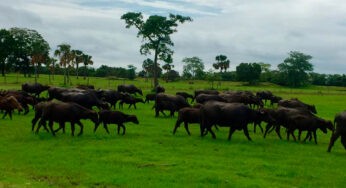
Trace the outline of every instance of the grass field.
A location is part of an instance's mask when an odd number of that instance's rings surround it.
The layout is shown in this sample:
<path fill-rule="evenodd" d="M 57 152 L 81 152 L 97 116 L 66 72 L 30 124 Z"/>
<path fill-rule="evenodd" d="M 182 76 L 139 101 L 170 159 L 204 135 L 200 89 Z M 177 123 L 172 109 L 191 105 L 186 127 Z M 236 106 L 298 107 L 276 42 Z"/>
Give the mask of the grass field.
<path fill-rule="evenodd" d="M 189 125 L 192 136 L 188 136 L 183 127 L 179 128 L 176 135 L 171 135 L 176 118 L 163 117 L 155 118 L 152 104 L 137 104 L 137 110 L 124 108 L 124 112 L 137 115 L 140 122 L 139 126 L 128 122 L 126 135 L 116 135 L 116 125 L 109 125 L 111 135 L 107 134 L 101 125 L 95 135 L 92 130 L 94 126 L 90 121 L 83 121 L 85 128 L 84 134 L 79 137 L 71 137 L 69 124 L 67 124 L 67 134 L 58 133 L 56 138 L 42 130 L 37 136 L 31 132 L 31 120 L 34 116 L 32 109 L 28 115 L 15 115 L 13 120 L 5 119 L 0 119 L 0 187 L 151 187 L 346 187 L 346 152 L 338 139 L 331 153 L 326 153 L 331 133 L 324 134 L 318 131 L 318 146 L 311 142 L 305 143 L 281 140 L 273 132 L 265 140 L 260 132 L 254 133 L 250 132 L 253 142 L 247 140 L 243 132 L 237 131 L 231 141 L 227 141 L 228 128 L 221 128 L 216 133 L 217 139 L 213 140 L 209 134 L 204 138 L 199 137 L 199 125 L 195 124 Z M 318 116 L 332 120 L 335 114 L 346 109 L 346 88 L 313 86 L 300 89 L 291 89 L 269 84 L 251 87 L 232 82 L 223 82 L 219 88 L 221 90 L 231 89 L 256 91 L 265 89 L 274 91 L 274 93 L 285 98 L 296 97 L 307 103 L 315 104 L 318 112 Z M 128 81 L 116 80 L 108 80 L 104 78 L 90 78 L 90 83 L 101 89 L 114 88 L 119 83 L 132 83 L 143 89 L 145 94 L 150 92 L 150 83 L 143 80 Z M 196 89 L 210 88 L 210 84 L 202 81 L 197 81 L 192 85 L 182 82 L 165 83 L 161 81 L 167 92 L 185 91 L 191 93 Z M 33 79 L 15 75 L 9 75 L 6 79 L 0 78 L 0 89 L 19 89 L 21 83 L 27 81 L 32 83 Z M 62 77 L 57 75 L 51 85 L 61 85 Z M 41 75 L 39 83 L 48 83 L 47 76 Z M 73 84 L 86 83 L 81 77 L 78 81 L 73 77 Z M 253 131 L 253 126 L 249 124 L 249 129 Z"/>

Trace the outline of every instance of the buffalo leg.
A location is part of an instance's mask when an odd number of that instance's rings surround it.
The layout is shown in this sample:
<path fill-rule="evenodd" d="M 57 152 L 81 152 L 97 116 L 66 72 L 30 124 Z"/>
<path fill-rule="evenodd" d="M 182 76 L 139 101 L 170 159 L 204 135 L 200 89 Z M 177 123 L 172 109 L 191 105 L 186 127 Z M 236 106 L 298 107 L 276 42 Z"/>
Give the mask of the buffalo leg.
<path fill-rule="evenodd" d="M 272 124 L 267 124 L 266 129 L 264 135 L 264 139 L 268 133 L 269 130 L 272 126 Z"/>
<path fill-rule="evenodd" d="M 302 141 L 305 142 L 309 137 L 310 135 L 311 137 L 311 132 L 309 130 L 304 140 Z"/>
<path fill-rule="evenodd" d="M 52 131 L 53 136 L 55 136 L 55 133 L 53 129 L 53 121 L 50 120 L 49 122 L 49 126 L 51 133 Z"/>
<path fill-rule="evenodd" d="M 237 130 L 232 127 L 230 127 L 228 139 L 229 141 L 231 138 L 231 137 L 235 131 L 235 130 Z"/>
<path fill-rule="evenodd" d="M 38 134 L 39 130 L 43 123 L 46 124 L 46 122 L 41 119 L 39 122 L 35 132 L 35 134 Z"/>
<path fill-rule="evenodd" d="M 6 110 L 2 118 L 3 120 L 5 117 L 8 113 L 8 111 Z"/>
<path fill-rule="evenodd" d="M 128 110 L 129 109 L 130 109 L 132 105 L 133 104 L 129 104 Z"/>
<path fill-rule="evenodd" d="M 35 116 L 33 120 L 32 121 L 32 131 L 34 131 L 35 126 L 37 122 L 40 117 L 39 116 Z"/>
<path fill-rule="evenodd" d="M 75 128 L 74 122 L 73 124 L 71 121 L 71 128 L 72 136 L 74 136 Z"/>
<path fill-rule="evenodd" d="M 122 124 L 119 125 L 123 128 L 123 134 L 121 135 L 125 135 L 126 129 L 124 125 Z"/>
<path fill-rule="evenodd" d="M 315 144 L 317 144 L 317 138 L 316 131 L 313 131 L 313 133 Z"/>
<path fill-rule="evenodd" d="M 290 131 L 291 136 L 292 135 L 294 141 L 296 141 L 296 138 L 294 134 L 294 130 L 292 130 L 293 131 Z"/>
<path fill-rule="evenodd" d="M 29 108 L 27 104 L 25 104 L 23 105 L 24 111 L 25 109 L 24 115 L 28 114 L 29 110 Z"/>
<path fill-rule="evenodd" d="M 184 125 L 184 126 L 189 136 L 191 136 L 191 134 L 188 127 L 188 124 L 185 120 Z"/>
<path fill-rule="evenodd" d="M 345 149 L 346 149 L 346 136 L 343 136 L 342 134 L 341 138 L 341 142 Z"/>
<path fill-rule="evenodd" d="M 110 134 L 109 131 L 108 127 L 106 123 L 103 123 L 104 127 L 104 128 L 108 134 Z"/>
<path fill-rule="evenodd" d="M 77 123 L 80 127 L 81 129 L 78 135 L 79 136 L 81 136 L 83 133 L 83 128 L 84 128 L 83 124 L 79 121 Z"/>
<path fill-rule="evenodd" d="M 215 129 L 218 130 L 220 129 L 216 126 L 218 125 L 214 125 Z"/>
<path fill-rule="evenodd" d="M 299 130 L 298 135 L 298 141 L 302 140 L 301 139 L 301 132 L 303 131 Z"/>
<path fill-rule="evenodd" d="M 155 108 L 155 117 L 158 117 L 159 116 L 159 112 L 158 108 Z"/>
<path fill-rule="evenodd" d="M 250 142 L 251 140 L 252 142 L 252 140 L 249 135 L 248 127 L 246 124 L 243 129 L 244 133 Z"/>
<path fill-rule="evenodd" d="M 173 136 L 175 134 L 178 127 L 179 127 L 182 122 L 179 118 L 176 123 L 173 131 Z"/>
<path fill-rule="evenodd" d="M 63 124 L 62 122 L 59 122 L 59 128 L 54 131 L 55 133 L 62 129 L 64 125 Z"/>
<path fill-rule="evenodd" d="M 208 131 L 212 134 L 212 138 L 215 139 L 216 139 L 216 136 L 214 132 L 212 131 L 211 126 L 207 126 L 207 131 Z"/>
<path fill-rule="evenodd" d="M 338 136 L 340 136 L 342 135 L 337 131 L 331 135 L 333 136 L 331 137 L 329 146 L 327 151 L 330 152 L 333 146 L 335 141 L 340 137 Z M 344 144 L 343 144 L 346 150 L 346 143 Z"/>
<path fill-rule="evenodd" d="M 8 113 L 11 120 L 12 120 L 12 112 L 11 109 Z"/>

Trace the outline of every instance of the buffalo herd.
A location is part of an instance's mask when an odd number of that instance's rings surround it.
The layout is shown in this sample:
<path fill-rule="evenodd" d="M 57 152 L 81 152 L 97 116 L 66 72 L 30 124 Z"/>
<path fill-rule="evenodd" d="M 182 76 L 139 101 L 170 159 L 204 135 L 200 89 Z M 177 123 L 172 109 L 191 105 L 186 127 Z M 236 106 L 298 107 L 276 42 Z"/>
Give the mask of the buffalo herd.
<path fill-rule="evenodd" d="M 346 111 L 340 113 L 335 116 L 334 124 L 330 121 L 318 117 L 316 107 L 305 103 L 296 98 L 288 99 L 283 99 L 269 91 L 259 91 L 255 94 L 249 91 L 237 91 L 195 90 L 194 95 L 184 92 L 178 92 L 174 95 L 165 93 L 165 87 L 157 86 L 152 93 L 147 94 L 144 100 L 136 94 L 143 95 L 142 90 L 133 85 L 119 84 L 116 90 L 95 90 L 94 86 L 88 85 L 79 85 L 75 88 L 67 88 L 43 85 L 38 83 L 24 83 L 21 90 L 0 90 L 0 110 L 4 113 L 3 118 L 7 115 L 12 119 L 12 112 L 17 109 L 20 114 L 24 109 L 24 114 L 29 113 L 29 105 L 35 109 L 35 116 L 31 123 L 33 132 L 37 123 L 36 134 L 42 125 L 46 131 L 54 134 L 60 130 L 65 131 L 65 123 L 70 122 L 72 135 L 74 135 L 76 123 L 80 128 L 78 135 L 83 134 L 83 128 L 82 119 L 89 119 L 95 124 L 94 133 L 102 122 L 105 130 L 109 133 L 107 124 L 118 124 L 117 134 L 122 127 L 124 135 L 126 129 L 123 123 L 130 122 L 139 124 L 137 117 L 113 110 L 119 101 L 119 110 L 125 104 L 129 104 L 128 108 L 134 107 L 136 109 L 136 103 L 147 103 L 154 101 L 155 116 L 158 117 L 160 113 L 166 116 L 165 111 L 169 111 L 172 118 L 177 111 L 178 117 L 172 133 L 174 134 L 183 122 L 188 135 L 191 135 L 188 124 L 200 124 L 200 135 L 204 138 L 209 132 L 215 140 L 216 135 L 212 128 L 229 127 L 228 141 L 236 130 L 242 130 L 249 141 L 251 140 L 247 124 L 254 124 L 254 133 L 258 125 L 265 137 L 274 130 L 281 140 L 281 127 L 286 129 L 287 141 L 291 137 L 296 140 L 294 133 L 298 129 L 298 140 L 300 140 L 302 131 L 307 133 L 303 141 L 314 139 L 317 145 L 317 129 L 326 134 L 328 129 L 333 132 L 327 152 L 330 152 L 335 141 L 340 137 L 342 145 L 346 148 Z M 47 99 L 39 95 L 45 90 L 48 94 Z M 59 124 L 59 128 L 54 130 L 53 125 L 54 121 Z M 271 108 L 263 108 L 269 100 Z M 261 125 L 262 121 L 267 124 L 264 130 Z M 277 103 L 276 109 L 272 106 Z M 196 101 L 193 106 L 190 104 Z M 97 113 L 95 108 L 99 109 Z"/>

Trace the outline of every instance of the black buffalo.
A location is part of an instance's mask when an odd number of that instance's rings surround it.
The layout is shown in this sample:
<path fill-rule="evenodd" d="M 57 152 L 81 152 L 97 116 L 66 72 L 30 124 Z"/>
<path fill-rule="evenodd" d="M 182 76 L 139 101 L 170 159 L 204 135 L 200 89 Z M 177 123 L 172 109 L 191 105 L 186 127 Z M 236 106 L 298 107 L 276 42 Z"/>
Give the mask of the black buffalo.
<path fill-rule="evenodd" d="M 336 126 L 335 130 L 332 135 L 331 137 L 329 146 L 327 151 L 330 152 L 333 146 L 335 141 L 341 136 L 341 142 L 343 146 L 345 149 L 346 151 L 346 111 L 345 111 L 336 115 L 334 119 L 334 123 Z"/>
<path fill-rule="evenodd" d="M 165 88 L 163 86 L 159 85 L 155 87 L 155 92 L 156 94 L 160 93 L 164 93 L 165 92 Z"/>
<path fill-rule="evenodd" d="M 219 92 L 214 90 L 195 90 L 194 94 L 195 94 L 193 99 L 192 102 L 195 100 L 198 95 L 202 94 L 217 95 L 219 94 Z"/>
<path fill-rule="evenodd" d="M 174 112 L 179 110 L 182 108 L 186 107 L 190 107 L 190 106 L 187 102 L 182 96 L 170 95 L 164 93 L 160 93 L 156 95 L 156 96 L 154 108 L 155 108 L 156 116 L 157 117 L 159 116 L 159 112 L 162 112 L 163 114 L 163 110 L 168 110 L 172 113 L 169 115 L 174 116 Z"/>
<path fill-rule="evenodd" d="M 303 108 L 308 110 L 311 111 L 311 112 L 316 114 L 317 112 L 315 106 L 313 105 L 306 104 L 299 100 L 295 98 L 288 100 L 283 100 L 279 101 L 278 106 L 286 107 L 291 108 Z"/>
<path fill-rule="evenodd" d="M 149 103 L 149 101 L 155 101 L 156 95 L 157 94 L 152 93 L 154 94 L 147 94 L 146 96 L 145 103 Z"/>
<path fill-rule="evenodd" d="M 74 102 L 87 108 L 90 109 L 94 106 L 98 107 L 100 109 L 108 109 L 109 107 L 106 103 L 102 101 L 97 97 L 95 93 L 91 92 L 63 92 L 62 95 L 61 101 L 66 102 Z"/>
<path fill-rule="evenodd" d="M 133 85 L 121 84 L 122 85 L 118 85 L 118 92 L 128 93 L 133 94 L 140 93 L 138 94 L 143 95 L 142 92 L 143 91 L 137 88 L 137 87 Z"/>
<path fill-rule="evenodd" d="M 125 127 L 123 124 L 127 122 L 132 122 L 136 124 L 139 124 L 137 117 L 134 115 L 128 115 L 118 111 L 102 110 L 99 113 L 99 123 L 103 123 L 105 129 L 108 134 L 109 134 L 109 130 L 108 129 L 107 124 L 117 124 L 118 126 L 118 135 L 120 131 L 120 127 L 124 128 L 123 129 L 123 136 L 125 133 Z M 95 133 L 97 129 L 99 125 L 99 124 L 97 124 L 94 129 L 94 131 Z"/>
<path fill-rule="evenodd" d="M 262 111 L 258 110 L 254 110 L 250 108 L 246 105 L 238 103 L 227 103 L 211 101 L 204 104 L 201 108 L 201 122 L 200 126 L 201 132 L 201 136 L 205 136 L 205 129 L 213 135 L 211 136 L 215 139 L 216 138 L 215 133 L 211 130 L 212 125 L 218 125 L 222 127 L 230 127 L 229 135 L 227 140 L 230 140 L 233 133 L 237 130 L 243 130 L 248 140 L 251 140 L 248 130 L 248 124 L 258 121 L 260 119 L 269 122 L 270 116 L 266 113 Z"/>
<path fill-rule="evenodd" d="M 218 95 L 210 94 L 199 94 L 196 98 L 196 102 L 199 103 L 204 104 L 205 102 L 212 101 L 227 102 L 226 99 L 225 99 L 222 97 Z"/>
<path fill-rule="evenodd" d="M 183 97 L 187 100 L 189 98 L 191 98 L 193 100 L 194 97 L 192 97 L 194 96 L 185 92 L 177 92 L 176 95 L 179 95 Z"/>
<path fill-rule="evenodd" d="M 113 90 L 104 90 L 99 93 L 100 98 L 104 101 L 109 103 L 111 105 L 111 109 L 113 106 L 114 110 L 116 107 L 116 103 L 124 98 L 125 95 L 117 91 Z"/>
<path fill-rule="evenodd" d="M 36 98 L 37 97 L 44 91 L 49 89 L 50 87 L 46 85 L 43 85 L 39 83 L 23 83 L 22 86 L 22 90 L 26 92 L 31 94 L 35 94 Z"/>

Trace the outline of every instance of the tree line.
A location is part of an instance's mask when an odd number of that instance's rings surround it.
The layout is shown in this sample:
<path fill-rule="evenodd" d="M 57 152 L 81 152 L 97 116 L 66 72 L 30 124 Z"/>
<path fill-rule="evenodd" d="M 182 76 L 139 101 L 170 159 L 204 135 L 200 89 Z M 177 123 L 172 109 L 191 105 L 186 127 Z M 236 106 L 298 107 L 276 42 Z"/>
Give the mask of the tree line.
<path fill-rule="evenodd" d="M 92 57 L 80 50 L 72 48 L 70 44 L 63 43 L 57 46 L 54 52 L 50 55 L 51 48 L 46 40 L 37 31 L 24 28 L 12 28 L 8 30 L 4 29 L 0 29 L 0 67 L 2 76 L 5 76 L 6 72 L 18 72 L 23 73 L 25 77 L 34 74 L 36 82 L 40 74 L 48 74 L 50 79 L 54 79 L 54 74 L 60 74 L 64 75 L 64 84 L 71 84 L 70 76 L 74 76 L 78 79 L 81 73 L 84 79 L 89 76 L 106 77 L 110 76 L 120 78 L 133 79 L 137 76 L 154 80 L 154 85 L 158 86 L 158 78 L 162 78 L 166 81 L 175 81 L 179 79 L 192 80 L 208 80 L 213 84 L 217 81 L 242 81 L 252 85 L 261 82 L 268 82 L 291 87 L 300 87 L 310 84 L 321 85 L 346 86 L 346 76 L 336 74 L 332 75 L 313 73 L 313 66 L 310 62 L 312 56 L 296 51 L 291 51 L 286 59 L 276 67 L 278 68 L 271 70 L 271 65 L 263 62 L 244 62 L 235 67 L 237 71 L 227 71 L 230 67 L 231 60 L 224 54 L 216 55 L 215 61 L 212 65 L 213 69 L 205 70 L 204 62 L 198 57 L 187 57 L 182 60 L 183 65 L 183 70 L 181 75 L 174 69 L 172 48 L 174 44 L 170 36 L 177 31 L 178 24 L 194 21 L 189 17 L 171 14 L 167 17 L 155 15 L 150 16 L 144 20 L 142 13 L 128 12 L 120 17 L 126 24 L 126 28 L 134 28 L 138 30 L 137 37 L 142 38 L 142 44 L 140 48 L 141 55 L 150 56 L 152 52 L 154 57 L 144 59 L 142 66 L 142 71 L 136 72 L 136 66 L 130 65 L 126 68 L 103 65 L 98 68 L 89 67 L 93 64 Z M 161 66 L 159 62 L 165 63 Z"/>

